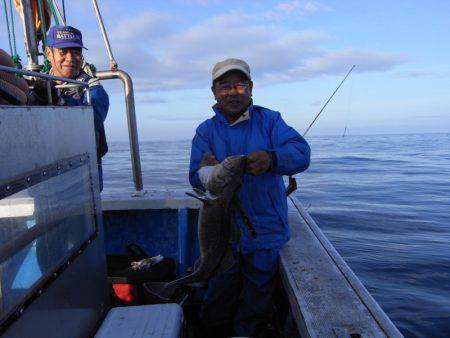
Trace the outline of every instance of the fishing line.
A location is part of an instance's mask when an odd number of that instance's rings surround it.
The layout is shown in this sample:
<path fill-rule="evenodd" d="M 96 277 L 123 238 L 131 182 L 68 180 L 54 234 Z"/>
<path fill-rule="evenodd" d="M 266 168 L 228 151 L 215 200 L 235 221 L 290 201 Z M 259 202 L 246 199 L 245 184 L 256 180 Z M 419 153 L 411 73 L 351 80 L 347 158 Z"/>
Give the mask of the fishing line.
<path fill-rule="evenodd" d="M 308 132 L 313 125 L 336 93 L 356 66 L 357 65 L 353 65 L 340 83 L 326 102 L 314 119 L 303 134 L 302 136 L 305 137 Z M 297 189 L 297 185 L 296 180 L 293 176 L 289 176 L 289 181 L 288 185 L 286 189 L 286 196 L 288 196 Z"/>
<path fill-rule="evenodd" d="M 344 121 L 345 119 L 345 126 L 344 131 L 342 137 L 346 136 L 346 135 L 348 131 L 349 116 L 351 115 L 351 108 L 352 103 L 351 99 L 353 96 L 354 84 L 354 80 L 350 79 L 352 80 L 349 80 L 348 90 L 347 101 L 345 116 Z"/>

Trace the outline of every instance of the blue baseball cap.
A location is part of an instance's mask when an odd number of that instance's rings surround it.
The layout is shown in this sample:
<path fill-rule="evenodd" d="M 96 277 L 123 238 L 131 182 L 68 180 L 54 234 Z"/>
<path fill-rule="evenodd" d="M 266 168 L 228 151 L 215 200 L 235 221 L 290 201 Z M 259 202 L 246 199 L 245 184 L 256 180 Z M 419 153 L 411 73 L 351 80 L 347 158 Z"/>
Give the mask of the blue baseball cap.
<path fill-rule="evenodd" d="M 64 48 L 75 47 L 87 49 L 83 45 L 81 32 L 77 29 L 71 26 L 56 25 L 50 28 L 47 35 L 47 46 L 57 48 Z"/>

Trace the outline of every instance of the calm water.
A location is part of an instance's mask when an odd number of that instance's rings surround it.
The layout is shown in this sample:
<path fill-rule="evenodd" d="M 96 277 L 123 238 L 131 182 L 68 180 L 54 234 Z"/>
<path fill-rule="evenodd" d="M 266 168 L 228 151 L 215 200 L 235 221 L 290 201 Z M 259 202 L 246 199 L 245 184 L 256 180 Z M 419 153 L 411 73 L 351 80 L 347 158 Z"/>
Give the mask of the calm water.
<path fill-rule="evenodd" d="M 322 137 L 308 139 L 312 148 L 312 163 L 308 171 L 297 176 L 299 186 L 298 197 L 340 253 L 405 336 L 450 337 L 450 134 L 428 134 L 422 135 Z M 145 188 L 154 190 L 178 189 L 189 190 L 187 172 L 190 150 L 190 141 L 174 142 L 142 142 L 140 147 Z M 132 186 L 128 143 L 112 143 L 108 154 L 104 160 L 105 191 L 113 192 Z"/>

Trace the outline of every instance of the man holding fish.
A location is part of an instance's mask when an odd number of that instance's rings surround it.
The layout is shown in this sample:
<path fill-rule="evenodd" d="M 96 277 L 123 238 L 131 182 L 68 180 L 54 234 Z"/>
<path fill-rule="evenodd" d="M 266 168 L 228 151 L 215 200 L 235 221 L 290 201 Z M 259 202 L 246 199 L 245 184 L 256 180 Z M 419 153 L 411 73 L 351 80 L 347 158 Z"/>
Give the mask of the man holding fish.
<path fill-rule="evenodd" d="M 228 157 L 234 155 L 245 155 L 246 166 L 242 184 L 237 193 L 237 199 L 229 205 L 234 205 L 233 220 L 239 227 L 241 234 L 239 242 L 230 244 L 234 257 L 234 266 L 225 270 L 220 268 L 208 281 L 208 288 L 200 314 L 202 323 L 206 330 L 204 335 L 226 334 L 223 328 L 231 322 L 237 335 L 244 336 L 263 337 L 267 332 L 267 328 L 273 317 L 273 298 L 276 285 L 280 249 L 291 237 L 288 223 L 286 193 L 282 175 L 295 175 L 307 169 L 310 162 L 310 147 L 300 134 L 284 122 L 279 113 L 253 104 L 252 99 L 253 84 L 248 63 L 239 59 L 229 59 L 216 63 L 212 72 L 212 91 L 217 102 L 213 107 L 215 116 L 203 122 L 197 129 L 192 145 L 189 179 L 194 188 L 208 191 L 208 180 L 214 167 Z"/>

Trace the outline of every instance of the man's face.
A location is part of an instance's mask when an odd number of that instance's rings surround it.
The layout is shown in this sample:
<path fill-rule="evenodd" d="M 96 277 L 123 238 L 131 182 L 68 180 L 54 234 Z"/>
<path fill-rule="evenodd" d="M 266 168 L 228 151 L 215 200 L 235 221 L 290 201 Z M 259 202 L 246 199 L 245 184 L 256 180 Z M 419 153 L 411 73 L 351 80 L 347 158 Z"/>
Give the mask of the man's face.
<path fill-rule="evenodd" d="M 74 78 L 79 74 L 81 67 L 83 57 L 81 48 L 74 47 L 64 48 L 51 48 L 47 47 L 46 51 L 47 57 L 50 61 L 52 65 L 52 71 L 54 75 L 67 78 Z"/>
<path fill-rule="evenodd" d="M 225 116 L 233 118 L 238 118 L 247 108 L 251 101 L 253 83 L 241 72 L 236 70 L 227 72 L 214 82 L 212 89 L 219 108 L 221 109 Z"/>

